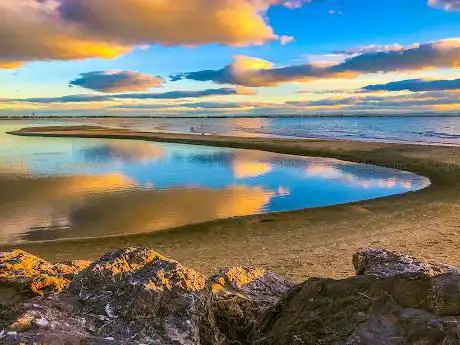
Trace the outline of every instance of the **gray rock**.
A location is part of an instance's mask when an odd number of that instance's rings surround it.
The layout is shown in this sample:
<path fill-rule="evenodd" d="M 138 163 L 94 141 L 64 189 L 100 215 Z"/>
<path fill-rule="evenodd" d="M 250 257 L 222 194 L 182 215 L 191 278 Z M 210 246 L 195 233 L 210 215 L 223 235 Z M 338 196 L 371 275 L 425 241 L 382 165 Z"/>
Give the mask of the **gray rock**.
<path fill-rule="evenodd" d="M 377 249 L 367 249 L 356 254 L 353 259 L 358 276 L 343 280 L 319 279 L 311 279 L 291 290 L 280 301 L 277 305 L 266 312 L 256 326 L 252 338 L 252 344 L 288 345 L 297 344 L 310 345 L 413 345 L 417 344 L 430 345 L 460 344 L 460 276 L 456 274 L 457 268 L 444 265 L 430 264 L 416 259 Z"/>
<path fill-rule="evenodd" d="M 108 253 L 96 261 L 73 280 L 70 286 L 70 291 L 78 296 L 83 307 L 81 313 L 85 315 L 101 315 L 100 321 L 95 334 L 102 337 L 114 337 L 118 339 L 129 339 L 149 344 L 176 345 L 199 344 L 200 338 L 199 330 L 200 314 L 203 302 L 203 293 L 206 281 L 205 277 L 196 271 L 187 268 L 175 261 L 167 258 L 148 248 L 125 248 Z"/>
<path fill-rule="evenodd" d="M 399 275 L 422 274 L 429 276 L 433 276 L 446 273 L 456 273 L 460 274 L 460 269 L 449 265 L 429 263 L 412 257 L 381 249 L 370 248 L 366 248 L 361 250 L 353 256 L 353 263 L 357 275 L 369 275 L 381 278 L 387 278 Z"/>
<path fill-rule="evenodd" d="M 460 276 L 456 267 L 427 263 L 417 259 L 378 249 L 367 249 L 356 254 L 353 259 L 358 275 L 344 280 L 314 278 L 296 286 L 278 275 L 259 268 L 245 267 L 225 268 L 208 280 L 201 274 L 165 257 L 150 249 L 137 247 L 116 250 L 105 255 L 76 275 L 61 264 L 52 264 L 24 252 L 2 253 L 4 286 L 15 288 L 15 280 L 8 281 L 12 276 L 26 286 L 42 275 L 68 279 L 75 275 L 68 289 L 46 290 L 38 297 L 7 307 L 0 305 L 0 344 L 93 345 L 151 345 L 358 345 L 460 345 Z"/>
<path fill-rule="evenodd" d="M 460 315 L 460 275 L 454 274 L 445 274 L 434 277 L 431 281 L 431 294 L 432 308 L 435 314 L 443 316 L 456 315 Z"/>

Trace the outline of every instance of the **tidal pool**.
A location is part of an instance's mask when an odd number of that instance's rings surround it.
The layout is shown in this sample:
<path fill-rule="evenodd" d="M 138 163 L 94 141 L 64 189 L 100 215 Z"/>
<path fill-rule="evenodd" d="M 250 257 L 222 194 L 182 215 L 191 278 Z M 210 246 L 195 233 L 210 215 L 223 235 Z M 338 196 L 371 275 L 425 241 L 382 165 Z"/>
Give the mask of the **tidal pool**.
<path fill-rule="evenodd" d="M 248 150 L 124 140 L 18 137 L 6 134 L 10 130 L 17 129 L 17 124 L 0 124 L 0 242 L 6 243 L 117 235 L 152 231 L 221 218 L 339 204 L 419 190 L 429 185 L 429 179 L 412 173 L 391 169 L 330 159 L 304 157 Z"/>

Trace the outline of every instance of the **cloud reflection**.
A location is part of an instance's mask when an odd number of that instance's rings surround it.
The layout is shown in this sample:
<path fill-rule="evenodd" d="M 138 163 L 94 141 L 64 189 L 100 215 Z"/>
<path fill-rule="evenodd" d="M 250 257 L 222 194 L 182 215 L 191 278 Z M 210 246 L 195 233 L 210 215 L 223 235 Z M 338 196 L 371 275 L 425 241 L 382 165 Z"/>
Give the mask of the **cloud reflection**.
<path fill-rule="evenodd" d="M 319 177 L 323 179 L 336 180 L 349 185 L 353 185 L 368 189 L 374 188 L 385 189 L 390 189 L 401 188 L 407 190 L 411 190 L 415 188 L 414 183 L 421 183 L 421 181 L 414 181 L 414 176 L 411 174 L 407 174 L 401 171 L 398 173 L 396 170 L 394 175 L 384 177 L 372 176 L 366 176 L 363 166 L 355 164 L 345 165 L 336 165 L 325 163 L 311 163 L 304 169 L 308 177 Z M 361 169 L 361 173 L 359 176 L 355 173 L 345 170 L 349 168 Z"/>
<path fill-rule="evenodd" d="M 104 193 L 125 190 L 135 185 L 129 178 L 119 174 L 106 174 L 97 176 L 89 175 L 69 176 L 49 178 L 32 178 L 21 176 L 14 178 L 0 178 L 0 221 L 2 225 L 0 235 L 1 240 L 7 240 L 31 228 L 40 227 L 50 228 L 67 224 L 65 214 L 73 207 L 80 204 L 90 196 L 100 195 Z"/>
<path fill-rule="evenodd" d="M 89 148 L 84 151 L 85 156 L 89 159 L 102 161 L 115 159 L 129 162 L 133 161 L 148 162 L 158 159 L 164 156 L 165 152 L 163 148 L 159 145 L 157 145 L 140 141 L 114 141 L 107 144 Z"/>
<path fill-rule="evenodd" d="M 269 163 L 253 161 L 236 159 L 233 163 L 233 168 L 234 174 L 236 178 L 241 179 L 260 176 L 269 173 L 272 169 L 272 165 Z"/>
<path fill-rule="evenodd" d="M 219 189 L 191 189 L 181 188 L 152 191 L 140 190 L 89 197 L 78 207 L 72 207 L 67 215 L 68 227 L 64 228 L 52 229 L 44 227 L 30 231 L 23 236 L 24 240 L 42 240 L 59 238 L 96 237 L 111 235 L 153 231 L 222 218 L 247 215 L 262 211 L 272 198 L 273 193 L 260 187 L 235 186 Z M 113 212 L 113 210 L 120 210 L 120 212 Z"/>

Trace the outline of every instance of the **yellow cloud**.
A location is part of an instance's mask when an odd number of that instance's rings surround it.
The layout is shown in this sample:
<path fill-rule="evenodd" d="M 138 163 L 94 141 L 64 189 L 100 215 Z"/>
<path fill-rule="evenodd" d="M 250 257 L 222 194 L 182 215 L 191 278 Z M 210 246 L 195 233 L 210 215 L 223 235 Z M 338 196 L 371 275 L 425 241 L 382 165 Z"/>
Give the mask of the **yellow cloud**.
<path fill-rule="evenodd" d="M 191 46 L 212 43 L 220 43 L 238 46 L 252 44 L 259 44 L 278 38 L 266 21 L 264 14 L 270 6 L 278 4 L 279 0 L 223 0 L 219 1 L 201 0 L 159 1 L 129 0 L 71 0 L 67 1 L 55 0 L 1 0 L 0 5 L 0 39 L 2 46 L 0 53 L 0 68 L 14 68 L 24 62 L 35 60 L 63 60 L 93 58 L 94 57 L 111 58 L 127 52 L 134 46 L 143 46 L 153 44 Z"/>

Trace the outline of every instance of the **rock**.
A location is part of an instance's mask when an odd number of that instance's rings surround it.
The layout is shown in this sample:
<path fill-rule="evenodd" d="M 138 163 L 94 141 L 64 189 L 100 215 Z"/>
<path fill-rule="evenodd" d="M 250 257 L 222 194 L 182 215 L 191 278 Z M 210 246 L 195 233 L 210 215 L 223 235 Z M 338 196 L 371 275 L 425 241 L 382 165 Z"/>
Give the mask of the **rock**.
<path fill-rule="evenodd" d="M 86 264 L 70 263 L 54 264 L 20 251 L 1 254 L 2 272 L 6 287 L 15 288 L 19 280 L 27 294 L 40 296 L 10 306 L 0 305 L 0 344 L 95 345 L 282 345 L 460 345 L 460 275 L 455 267 L 428 263 L 412 258 L 383 250 L 369 249 L 357 253 L 353 259 L 358 275 L 344 280 L 312 278 L 296 286 L 278 275 L 254 267 L 229 267 L 208 279 L 201 274 L 147 248 L 134 247 L 116 250 L 108 253 L 75 275 Z M 68 288 L 58 285 L 61 280 L 68 279 L 73 279 Z M 39 287 L 40 278 L 44 280 L 43 287 Z M 36 293 L 31 287 L 35 281 Z"/>
<path fill-rule="evenodd" d="M 207 281 L 208 293 L 206 309 L 206 317 L 203 321 L 201 328 L 203 344 L 240 344 L 244 343 L 248 334 L 252 331 L 255 324 L 266 310 L 276 304 L 280 299 L 295 284 L 271 272 L 268 272 L 260 268 L 244 267 L 230 267 L 222 270 Z"/>
<path fill-rule="evenodd" d="M 348 338 L 344 344 L 355 345 L 361 344 L 366 345 L 392 345 L 415 344 L 437 345 L 442 344 L 443 340 L 447 338 L 446 332 L 445 334 L 443 321 L 424 311 L 418 310 L 406 309 L 397 313 L 377 315 L 359 326 Z"/>
<path fill-rule="evenodd" d="M 0 291 L 4 297 L 0 299 L 0 303 L 12 302 L 30 297 L 47 295 L 55 293 L 59 293 L 66 289 L 69 284 L 71 279 L 79 272 L 91 263 L 87 261 L 77 261 L 66 263 L 60 263 L 54 264 L 26 252 L 19 250 L 15 250 L 10 252 L 4 252 L 0 253 Z"/>
<path fill-rule="evenodd" d="M 366 248 L 361 250 L 353 256 L 353 263 L 357 275 L 370 275 L 381 278 L 386 278 L 398 275 L 421 274 L 424 274 L 428 276 L 433 276 L 445 273 L 455 273 L 460 274 L 460 270 L 459 268 L 447 265 L 430 263 L 419 260 L 412 257 L 403 255 L 382 249 Z"/>
<path fill-rule="evenodd" d="M 339 281 L 328 279 L 311 279 L 289 291 L 274 308 L 267 311 L 256 327 L 252 338 L 254 344 L 337 344 L 342 344 L 338 341 L 344 341 L 362 324 L 370 320 L 376 309 L 380 310 L 383 306 L 387 306 L 387 313 L 397 309 L 397 304 L 384 295 L 378 297 L 369 295 L 376 278 L 362 276 Z"/>
<path fill-rule="evenodd" d="M 29 301 L 13 308 L 8 315 L 4 315 L 3 333 L 0 337 L 0 344 L 43 344 L 48 345 L 79 344 L 106 344 L 103 338 L 97 337 L 90 334 L 89 330 L 91 326 L 85 318 L 78 316 L 78 311 L 76 307 L 62 300 L 56 296 L 49 298 L 40 297 Z"/>
<path fill-rule="evenodd" d="M 249 299 L 260 301 L 270 306 L 278 302 L 281 296 L 296 284 L 272 272 L 269 272 L 261 268 L 245 267 L 237 266 L 223 269 L 220 272 L 209 279 L 208 284 L 215 295 L 221 297 L 231 295 L 229 296 L 239 295 Z"/>
<path fill-rule="evenodd" d="M 400 335 L 398 324 L 398 318 L 392 314 L 384 314 L 371 318 L 362 324 L 358 326 L 346 340 L 346 344 L 353 345 L 369 344 L 382 345 L 402 345 L 402 339 Z"/>
<path fill-rule="evenodd" d="M 435 314 L 444 316 L 453 315 L 460 315 L 460 275 L 454 274 L 444 274 L 435 277 L 432 279 L 431 290 L 431 294 L 432 308 Z"/>
<path fill-rule="evenodd" d="M 203 303 L 203 293 L 206 281 L 205 277 L 196 271 L 187 268 L 175 261 L 167 258 L 148 248 L 125 248 L 108 253 L 94 262 L 74 279 L 70 286 L 70 291 L 78 296 L 82 305 L 81 315 L 99 315 L 100 319 L 93 334 L 102 337 L 113 337 L 117 339 L 129 339 L 148 344 L 174 345 L 179 344 L 199 344 L 200 335 L 199 330 L 200 315 Z"/>
<path fill-rule="evenodd" d="M 359 276 L 343 280 L 321 279 L 317 278 L 308 280 L 288 292 L 275 307 L 267 311 L 257 325 L 251 339 L 253 344 L 288 345 L 294 344 L 369 345 L 405 345 L 414 344 L 435 345 L 460 344 L 459 330 L 460 320 L 460 275 L 456 275 L 457 268 L 443 265 L 429 264 L 416 259 L 377 249 L 369 249 L 358 253 L 352 258 Z"/>

